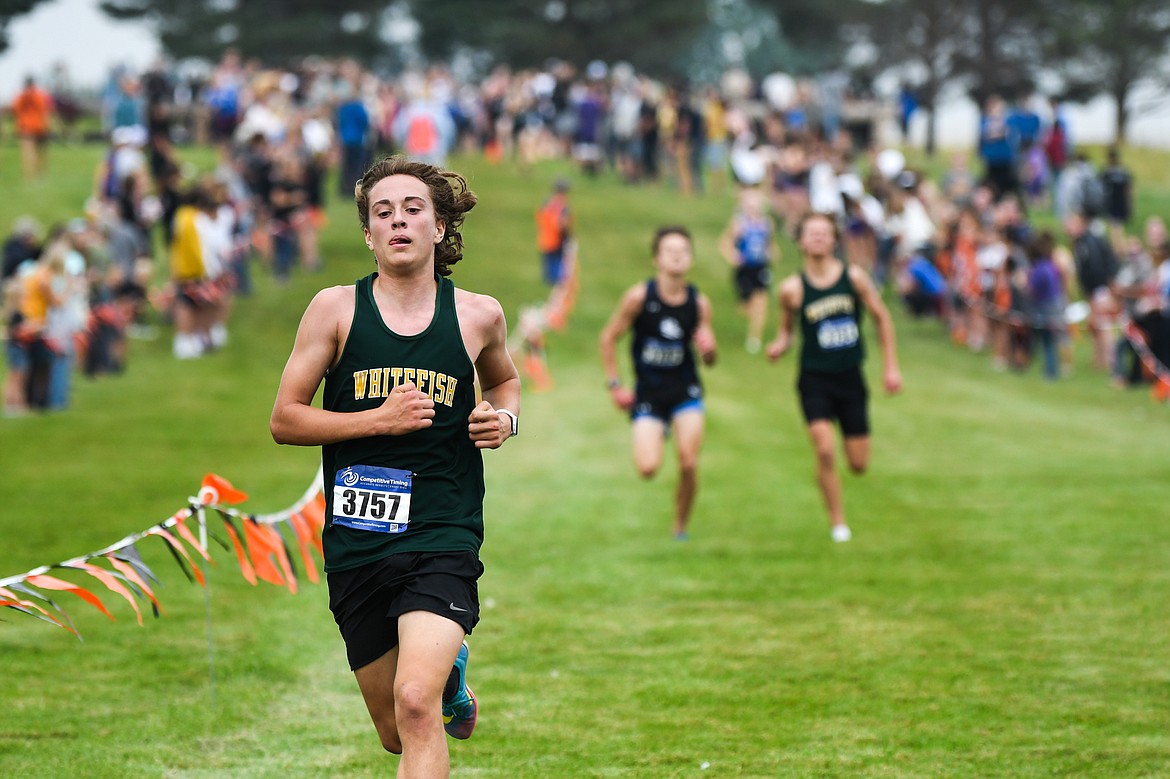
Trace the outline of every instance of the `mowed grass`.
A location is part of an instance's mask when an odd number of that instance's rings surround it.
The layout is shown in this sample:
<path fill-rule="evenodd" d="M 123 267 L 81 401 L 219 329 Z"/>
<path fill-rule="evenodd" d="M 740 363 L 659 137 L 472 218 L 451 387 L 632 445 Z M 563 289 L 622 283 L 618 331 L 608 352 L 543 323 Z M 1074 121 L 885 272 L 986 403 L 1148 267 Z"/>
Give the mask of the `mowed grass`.
<path fill-rule="evenodd" d="M 1076 376 L 1048 385 L 1037 374 L 993 374 L 986 359 L 951 346 L 938 324 L 896 317 L 906 388 L 897 398 L 873 394 L 873 467 L 864 477 L 844 476 L 853 543 L 830 543 L 793 389 L 795 366 L 745 354 L 727 268 L 714 246 L 733 205 L 728 191 L 687 199 L 664 185 L 638 188 L 572 177 L 582 250 L 582 291 L 568 330 L 548 337 L 552 392 L 525 391 L 522 437 L 489 454 L 483 620 L 472 637 L 470 680 L 481 701 L 481 722 L 472 740 L 452 744 L 452 774 L 464 777 L 1158 777 L 1170 774 L 1170 635 L 1165 616 L 1170 587 L 1170 411 L 1142 390 L 1116 392 L 1090 367 L 1087 343 L 1078 339 Z M 59 596 L 85 639 L 9 611 L 0 625 L 0 775 L 58 777 L 369 777 L 391 775 L 398 760 L 382 752 L 346 663 L 322 585 L 304 584 L 299 594 L 243 581 L 229 552 L 216 548 L 208 593 L 185 579 L 158 538 L 139 545 L 159 577 L 164 616 L 138 627 L 128 606 L 95 583 L 116 623 L 69 595 Z M 228 349 L 197 362 L 174 362 L 165 325 L 158 341 L 134 342 L 126 375 L 77 382 L 73 408 L 60 414 L 0 422 L 0 578 L 86 553 L 167 518 L 214 471 L 249 493 L 251 512 L 279 511 L 300 497 L 316 469 L 317 450 L 277 447 L 266 432 L 272 398 L 302 310 L 319 286 L 351 282 L 370 268 L 350 203 L 332 196 L 323 271 L 278 288 L 257 267 L 257 295 L 238 304 Z M 684 223 L 696 233 L 696 280 L 713 300 L 722 357 L 705 375 L 710 415 L 691 541 L 670 540 L 674 452 L 655 481 L 642 483 L 629 463 L 628 423 L 609 403 L 596 353 L 596 335 L 624 287 L 650 274 L 649 241 L 657 224 Z M 457 284 L 499 297 L 513 324 L 521 306 L 542 299 L 531 214 L 565 165 L 548 163 L 528 173 L 459 158 L 481 202 L 466 222 L 467 259 L 454 270 Z M 23 185 L 6 145 L 0 226 L 27 210 L 47 222 L 79 211 L 99 150 L 53 149 L 53 182 Z M 1166 194 L 1167 180 L 1144 181 L 1142 189 Z M 790 244 L 779 270 L 797 267 Z M 872 386 L 879 387 L 876 355 L 869 365 Z"/>

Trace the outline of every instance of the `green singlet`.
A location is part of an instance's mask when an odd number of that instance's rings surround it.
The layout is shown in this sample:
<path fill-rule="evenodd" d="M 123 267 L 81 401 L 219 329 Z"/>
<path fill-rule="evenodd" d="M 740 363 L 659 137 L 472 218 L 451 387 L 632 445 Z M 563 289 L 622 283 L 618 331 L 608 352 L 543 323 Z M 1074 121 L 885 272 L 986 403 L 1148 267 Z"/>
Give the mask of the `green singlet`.
<path fill-rule="evenodd" d="M 338 364 L 325 376 L 323 409 L 340 412 L 355 412 L 379 407 L 393 388 L 409 380 L 435 400 L 433 426 L 400 436 L 373 436 L 325 445 L 322 453 L 326 516 L 323 542 L 326 571 L 346 570 L 401 552 L 478 552 L 483 539 L 484 478 L 482 456 L 468 436 L 468 418 L 476 404 L 474 368 L 463 343 L 454 303 L 454 286 L 449 279 L 437 276 L 436 310 L 429 326 L 417 335 L 405 336 L 392 332 L 383 321 L 372 293 L 376 272 L 355 282 L 355 310 L 351 329 Z M 409 484 L 404 493 L 400 484 L 404 478 Z"/>
<path fill-rule="evenodd" d="M 860 331 L 862 312 L 861 302 L 849 277 L 847 264 L 843 262 L 840 277 L 826 289 L 817 288 L 810 283 L 805 273 L 801 273 L 803 296 L 800 312 L 800 322 L 802 333 L 801 370 L 834 374 L 860 365 L 864 356 L 864 347 Z"/>

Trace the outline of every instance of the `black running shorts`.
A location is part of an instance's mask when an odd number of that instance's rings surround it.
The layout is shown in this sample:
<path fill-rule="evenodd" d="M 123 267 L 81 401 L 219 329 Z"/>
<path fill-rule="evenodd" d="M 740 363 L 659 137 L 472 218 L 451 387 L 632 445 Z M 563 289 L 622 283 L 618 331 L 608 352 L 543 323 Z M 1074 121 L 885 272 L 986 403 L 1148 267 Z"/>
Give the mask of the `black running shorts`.
<path fill-rule="evenodd" d="M 868 392 L 860 366 L 835 373 L 802 371 L 798 383 L 801 406 L 806 422 L 810 423 L 816 420 L 838 421 L 844 437 L 857 437 L 869 435 L 870 430 L 868 416 Z"/>
<path fill-rule="evenodd" d="M 425 611 L 443 616 L 459 624 L 468 635 L 479 621 L 478 580 L 484 569 L 477 555 L 471 552 L 412 552 L 396 554 L 360 567 L 327 573 L 330 606 L 344 641 L 351 670 L 356 670 L 379 658 L 398 644 L 397 619 L 403 614 L 413 611 Z"/>
<path fill-rule="evenodd" d="M 771 272 L 768 265 L 742 265 L 735 268 L 734 275 L 734 284 L 738 299 L 744 301 L 748 300 L 756 291 L 769 289 L 771 282 Z"/>

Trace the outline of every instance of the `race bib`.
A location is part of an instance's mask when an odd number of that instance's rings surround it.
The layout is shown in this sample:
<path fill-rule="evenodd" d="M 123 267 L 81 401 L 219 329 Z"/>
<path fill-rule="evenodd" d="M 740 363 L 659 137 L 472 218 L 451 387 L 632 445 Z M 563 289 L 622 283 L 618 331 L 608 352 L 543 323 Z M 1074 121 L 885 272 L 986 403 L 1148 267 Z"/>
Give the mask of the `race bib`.
<path fill-rule="evenodd" d="M 683 363 L 685 356 L 685 347 L 681 342 L 661 340 L 653 338 L 648 338 L 645 343 L 641 352 L 641 360 L 644 365 L 655 368 L 672 368 L 677 367 Z"/>
<path fill-rule="evenodd" d="M 819 346 L 826 351 L 830 351 L 848 348 L 857 345 L 859 338 L 859 331 L 856 321 L 846 316 L 822 321 L 817 328 L 817 338 Z"/>
<path fill-rule="evenodd" d="M 353 465 L 337 472 L 333 488 L 332 523 L 360 530 L 395 534 L 405 532 L 409 525 L 412 475 L 411 471 L 361 465 Z"/>

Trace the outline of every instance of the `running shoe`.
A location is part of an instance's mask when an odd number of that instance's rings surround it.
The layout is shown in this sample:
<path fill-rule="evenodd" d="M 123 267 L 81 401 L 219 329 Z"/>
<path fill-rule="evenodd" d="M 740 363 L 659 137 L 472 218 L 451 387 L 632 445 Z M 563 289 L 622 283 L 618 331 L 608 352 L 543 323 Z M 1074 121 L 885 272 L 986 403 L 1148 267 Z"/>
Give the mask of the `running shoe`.
<path fill-rule="evenodd" d="M 833 541 L 838 543 L 851 541 L 852 536 L 850 528 L 844 524 L 839 525 L 834 525 L 831 530 L 831 534 Z"/>
<path fill-rule="evenodd" d="M 466 683 L 466 667 L 468 659 L 468 644 L 464 641 L 461 646 L 454 664 L 453 673 L 457 673 L 457 691 L 450 700 L 444 700 L 442 709 L 445 732 L 453 738 L 464 740 L 470 737 L 476 725 L 478 710 L 476 698 Z"/>

